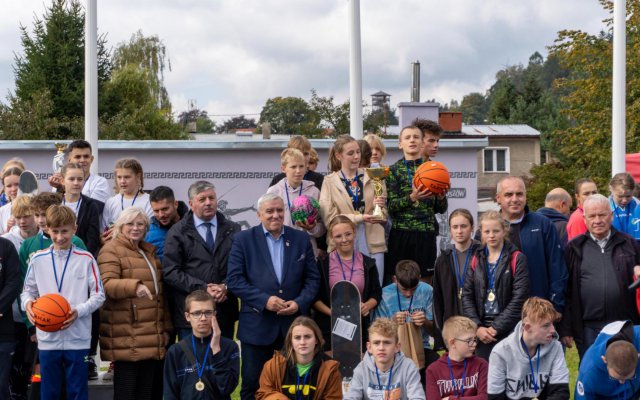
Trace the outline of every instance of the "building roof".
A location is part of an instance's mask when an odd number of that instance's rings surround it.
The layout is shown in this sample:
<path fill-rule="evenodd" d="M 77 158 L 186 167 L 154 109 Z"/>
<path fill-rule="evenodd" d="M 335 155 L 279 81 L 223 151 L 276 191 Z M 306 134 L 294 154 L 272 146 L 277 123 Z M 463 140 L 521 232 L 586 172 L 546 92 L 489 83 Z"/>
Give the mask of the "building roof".
<path fill-rule="evenodd" d="M 537 130 L 525 124 L 518 124 L 514 125 L 462 125 L 462 133 L 466 135 L 481 136 L 516 136 L 523 137 L 521 136 L 540 137 L 540 132 Z"/>
<path fill-rule="evenodd" d="M 379 91 L 375 93 L 370 96 L 385 96 L 390 97 L 391 95 L 387 93 L 382 91 Z"/>

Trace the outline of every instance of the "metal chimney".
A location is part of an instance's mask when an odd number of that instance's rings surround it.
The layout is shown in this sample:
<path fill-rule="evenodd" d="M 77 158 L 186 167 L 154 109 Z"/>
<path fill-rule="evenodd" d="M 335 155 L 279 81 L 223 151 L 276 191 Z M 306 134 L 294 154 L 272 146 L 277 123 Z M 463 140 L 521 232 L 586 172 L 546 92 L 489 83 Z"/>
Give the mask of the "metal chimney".
<path fill-rule="evenodd" d="M 420 63 L 421 62 L 417 61 L 412 64 L 412 76 L 411 97 L 411 102 L 420 102 Z"/>

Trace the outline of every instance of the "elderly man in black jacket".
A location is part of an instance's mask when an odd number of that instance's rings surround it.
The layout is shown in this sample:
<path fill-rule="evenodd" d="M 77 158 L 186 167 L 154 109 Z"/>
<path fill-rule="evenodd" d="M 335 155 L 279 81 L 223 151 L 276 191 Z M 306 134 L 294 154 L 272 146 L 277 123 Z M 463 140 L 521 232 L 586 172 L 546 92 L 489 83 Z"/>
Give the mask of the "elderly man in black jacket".
<path fill-rule="evenodd" d="M 613 215 L 607 198 L 599 194 L 590 196 L 583 204 L 585 221 L 588 231 L 572 240 L 565 251 L 565 258 L 570 271 L 566 299 L 566 307 L 559 330 L 562 342 L 569 347 L 575 341 L 581 358 L 593 343 L 604 326 L 611 322 L 621 320 L 631 320 L 636 325 L 640 324 L 640 318 L 636 304 L 636 292 L 626 289 L 636 277 L 640 276 L 640 246 L 632 237 L 612 227 Z"/>
<path fill-rule="evenodd" d="M 166 236 L 163 262 L 164 280 L 172 289 L 173 296 L 168 299 L 173 323 L 178 332 L 178 337 L 181 339 L 191 334 L 191 328 L 184 318 L 184 299 L 190 293 L 199 289 L 207 290 L 213 297 L 217 304 L 217 317 L 223 336 L 233 340 L 234 324 L 238 317 L 238 302 L 236 297 L 227 291 L 226 283 L 227 273 L 227 262 L 231 247 L 233 235 L 241 229 L 239 225 L 226 219 L 217 209 L 217 198 L 213 184 L 206 181 L 197 181 L 190 186 L 188 192 L 191 211 L 170 229 Z"/>

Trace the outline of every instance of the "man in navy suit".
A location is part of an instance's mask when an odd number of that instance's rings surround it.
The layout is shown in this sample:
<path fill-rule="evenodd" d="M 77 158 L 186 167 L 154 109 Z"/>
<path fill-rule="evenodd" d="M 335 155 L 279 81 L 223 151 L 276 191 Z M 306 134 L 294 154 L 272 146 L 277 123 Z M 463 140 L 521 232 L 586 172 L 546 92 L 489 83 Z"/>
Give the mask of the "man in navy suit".
<path fill-rule="evenodd" d="M 242 367 L 242 383 L 241 396 L 242 400 L 253 399 L 259 385 L 259 379 L 264 363 L 272 357 L 274 350 L 280 350 L 289 327 L 296 316 L 308 313 L 319 288 L 319 273 L 308 234 L 283 225 L 285 208 L 283 199 L 275 194 L 265 194 L 257 201 L 258 214 L 261 224 L 250 229 L 237 233 L 234 237 L 228 264 L 228 274 L 227 281 L 228 289 L 241 299 L 241 306 L 237 336 L 241 343 Z"/>

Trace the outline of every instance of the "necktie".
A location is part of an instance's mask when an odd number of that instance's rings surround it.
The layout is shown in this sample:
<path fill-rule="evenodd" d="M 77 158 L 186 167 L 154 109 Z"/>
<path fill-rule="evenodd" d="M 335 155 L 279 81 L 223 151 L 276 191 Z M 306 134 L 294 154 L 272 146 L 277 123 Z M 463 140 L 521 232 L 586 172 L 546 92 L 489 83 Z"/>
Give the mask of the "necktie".
<path fill-rule="evenodd" d="M 212 251 L 213 251 L 214 247 L 214 240 L 212 230 L 212 224 L 207 222 L 207 223 L 202 224 L 207 228 L 206 235 L 206 244 L 208 248 Z"/>

